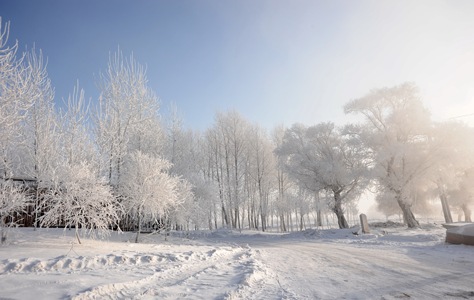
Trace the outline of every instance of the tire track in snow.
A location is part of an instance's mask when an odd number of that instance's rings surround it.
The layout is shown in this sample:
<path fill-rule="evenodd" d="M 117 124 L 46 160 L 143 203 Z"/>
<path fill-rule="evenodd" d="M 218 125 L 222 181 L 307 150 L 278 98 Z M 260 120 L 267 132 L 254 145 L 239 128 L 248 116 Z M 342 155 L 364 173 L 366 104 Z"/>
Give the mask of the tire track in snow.
<path fill-rule="evenodd" d="M 29 277 L 29 284 L 39 284 L 53 287 L 72 285 L 75 279 L 80 281 L 75 288 L 60 297 L 80 299 L 126 299 L 152 298 L 171 299 L 181 298 L 196 299 L 207 299 L 213 294 L 214 298 L 225 299 L 261 299 L 265 293 L 255 293 L 255 291 L 271 290 L 274 295 L 278 294 L 277 280 L 273 280 L 274 285 L 269 290 L 268 279 L 273 277 L 259 260 L 259 253 L 247 247 L 240 247 L 236 245 L 222 245 L 181 252 L 173 250 L 163 253 L 138 252 L 127 249 L 108 254 L 88 256 L 69 256 L 63 255 L 48 259 L 29 258 L 9 259 L 0 260 L 0 276 L 10 281 L 19 280 L 25 276 Z M 52 279 L 44 281 L 45 276 Z M 100 280 L 93 280 L 99 276 Z M 64 279 L 57 280 L 58 276 Z"/>
<path fill-rule="evenodd" d="M 94 270 L 112 267 L 119 265 L 125 266 L 155 264 L 165 261 L 177 261 L 179 258 L 172 254 L 137 254 L 129 255 L 125 254 L 121 255 L 109 254 L 105 255 L 91 257 L 83 256 L 75 257 L 61 256 L 47 260 L 42 260 L 34 258 L 14 259 L 7 259 L 0 261 L 0 275 L 4 275 L 10 273 L 29 273 L 33 272 L 37 273 L 60 272 L 67 273 L 88 270 Z"/>
<path fill-rule="evenodd" d="M 225 299 L 242 298 L 251 294 L 252 287 L 246 292 L 246 286 L 250 286 L 261 280 L 256 275 L 255 269 L 257 262 L 254 252 L 249 248 L 233 248 L 225 247 L 208 252 L 208 257 L 189 257 L 189 259 L 181 260 L 175 263 L 163 264 L 152 275 L 136 280 L 119 283 L 114 283 L 98 286 L 77 295 L 72 299 L 139 299 L 144 298 L 175 299 L 179 298 L 194 299 L 209 299 L 210 295 L 214 298 Z"/>
<path fill-rule="evenodd" d="M 252 254 L 260 259 L 247 262 L 252 265 L 251 267 L 251 273 L 242 280 L 237 289 L 228 294 L 225 299 L 230 299 L 228 300 L 237 299 L 297 299 L 294 294 L 282 287 L 279 281 L 278 276 L 261 261 L 261 250 L 252 250 Z"/>

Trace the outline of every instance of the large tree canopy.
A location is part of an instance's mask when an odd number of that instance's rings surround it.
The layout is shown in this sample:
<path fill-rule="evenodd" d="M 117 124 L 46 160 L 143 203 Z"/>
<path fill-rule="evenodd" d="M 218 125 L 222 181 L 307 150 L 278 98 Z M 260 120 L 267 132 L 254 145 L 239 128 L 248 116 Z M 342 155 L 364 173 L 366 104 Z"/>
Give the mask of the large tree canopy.
<path fill-rule="evenodd" d="M 374 175 L 379 185 L 379 192 L 389 192 L 393 194 L 403 213 L 404 220 L 410 228 L 420 226 L 414 215 L 412 209 L 414 199 L 410 193 L 413 184 L 428 172 L 434 164 L 434 157 L 430 152 L 430 143 L 429 135 L 431 124 L 429 112 L 424 108 L 418 95 L 416 86 L 410 83 L 405 83 L 398 86 L 373 90 L 364 97 L 349 102 L 344 108 L 346 113 L 359 113 L 363 115 L 366 121 L 363 127 L 364 131 L 361 135 L 367 148 L 371 149 L 374 168 Z"/>
<path fill-rule="evenodd" d="M 282 145 L 276 149 L 276 153 L 284 163 L 285 169 L 299 184 L 309 190 L 316 192 L 323 190 L 333 193 L 333 202 L 329 205 L 337 217 L 340 228 L 347 228 L 348 224 L 345 217 L 342 205 L 344 200 L 354 199 L 367 186 L 368 168 L 365 150 L 349 136 L 344 134 L 331 123 L 323 123 L 309 127 L 297 123 L 285 132 Z"/>

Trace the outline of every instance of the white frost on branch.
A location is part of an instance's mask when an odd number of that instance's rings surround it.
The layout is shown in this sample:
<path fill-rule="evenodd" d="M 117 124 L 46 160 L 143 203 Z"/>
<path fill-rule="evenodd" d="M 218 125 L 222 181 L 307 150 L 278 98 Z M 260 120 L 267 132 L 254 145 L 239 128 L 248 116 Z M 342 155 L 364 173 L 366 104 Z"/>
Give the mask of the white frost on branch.
<path fill-rule="evenodd" d="M 111 228 L 117 226 L 120 217 L 121 207 L 116 200 L 112 193 L 110 186 L 106 184 L 104 179 L 98 178 L 92 167 L 85 163 L 68 166 L 64 166 L 57 174 L 54 180 L 54 186 L 46 191 L 42 203 L 45 209 L 45 214 L 40 217 L 42 226 L 60 225 L 66 228 L 74 227 L 77 233 L 81 229 L 84 234 L 94 236 L 96 233 L 101 236 L 107 235 Z"/>

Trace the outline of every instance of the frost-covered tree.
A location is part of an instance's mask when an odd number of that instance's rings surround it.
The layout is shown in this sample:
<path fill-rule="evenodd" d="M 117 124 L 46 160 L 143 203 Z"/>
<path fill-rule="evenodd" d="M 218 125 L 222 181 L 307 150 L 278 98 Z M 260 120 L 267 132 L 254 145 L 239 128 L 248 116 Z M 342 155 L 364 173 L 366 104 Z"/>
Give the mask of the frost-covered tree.
<path fill-rule="evenodd" d="M 207 148 L 206 150 L 208 166 L 208 177 L 217 184 L 219 200 L 218 209 L 219 213 L 216 214 L 215 219 L 215 223 L 217 223 L 217 215 L 220 215 L 220 218 L 222 226 L 226 225 L 229 226 L 229 220 L 227 202 L 225 198 L 224 171 L 224 164 L 221 157 L 221 151 L 222 147 L 221 143 L 219 139 L 218 132 L 216 128 L 211 128 L 206 131 L 206 142 Z"/>
<path fill-rule="evenodd" d="M 348 228 L 348 224 L 344 214 L 343 205 L 344 201 L 353 200 L 361 193 L 368 183 L 368 169 L 366 151 L 353 137 L 345 134 L 331 123 L 322 123 L 314 126 L 307 127 L 300 124 L 296 124 L 286 131 L 282 145 L 275 150 L 279 157 L 284 163 L 285 169 L 291 177 L 295 179 L 301 187 L 316 192 L 323 190 L 330 192 L 333 196 L 330 207 L 337 217 L 339 228 Z"/>
<path fill-rule="evenodd" d="M 271 195 L 276 185 L 276 164 L 273 152 L 273 145 L 265 130 L 257 125 L 250 127 L 248 133 L 247 162 L 246 183 L 248 192 L 247 194 L 251 196 L 249 200 L 248 211 L 249 228 L 258 228 L 258 219 L 260 219 L 261 228 L 264 232 L 268 226 L 267 221 L 270 214 L 270 205 Z"/>
<path fill-rule="evenodd" d="M 221 205 L 222 219 L 225 224 L 233 228 L 242 228 L 242 212 L 246 196 L 244 183 L 247 164 L 246 150 L 248 145 L 247 134 L 249 126 L 248 122 L 235 111 L 217 114 L 214 126 L 209 129 L 206 134 L 209 145 L 209 157 L 211 160 L 213 178 L 218 184 Z"/>
<path fill-rule="evenodd" d="M 101 78 L 100 86 L 101 94 L 95 118 L 96 139 L 97 145 L 102 156 L 102 168 L 111 185 L 117 185 L 120 181 L 124 160 L 126 156 L 136 150 L 146 153 L 157 155 L 161 152 L 161 128 L 159 124 L 158 113 L 159 106 L 157 98 L 153 92 L 148 86 L 145 70 L 131 55 L 130 59 L 124 59 L 122 53 L 119 51 L 110 58 L 108 68 Z"/>
<path fill-rule="evenodd" d="M 51 179 L 53 171 L 56 165 L 57 149 L 57 140 L 55 135 L 56 117 L 53 107 L 54 92 L 47 74 L 46 65 L 41 51 L 32 50 L 18 55 L 17 50 L 18 46 L 17 42 L 12 47 L 6 47 L 9 33 L 9 24 L 3 25 L 0 19 L 0 157 L 1 155 L 0 166 L 1 177 L 5 179 L 11 178 L 16 179 L 32 179 L 36 182 L 35 186 L 37 191 L 46 186 Z M 38 207 L 38 193 L 35 198 L 35 206 Z"/>
<path fill-rule="evenodd" d="M 395 195 L 389 191 L 379 191 L 375 196 L 376 209 L 377 211 L 382 213 L 387 219 L 391 216 L 394 215 L 401 216 L 401 210 L 397 202 L 392 200 L 395 198 Z"/>
<path fill-rule="evenodd" d="M 60 117 L 58 123 L 61 136 L 60 144 L 63 163 L 71 166 L 80 164 L 86 162 L 88 163 L 97 170 L 97 155 L 91 136 L 91 131 L 89 109 L 89 102 L 85 98 L 85 91 L 79 87 L 79 82 L 73 89 L 73 93 L 69 95 L 65 104 L 66 110 L 60 112 Z"/>
<path fill-rule="evenodd" d="M 290 180 L 290 179 L 287 173 L 284 169 L 285 162 L 279 158 L 274 152 L 276 163 L 276 173 L 275 173 L 278 191 L 278 195 L 275 204 L 276 213 L 279 219 L 279 223 L 281 231 L 286 231 L 288 230 L 287 226 L 289 226 L 288 217 L 290 213 L 290 209 L 288 203 L 288 190 L 294 187 L 294 182 Z M 272 133 L 273 148 L 276 149 L 282 146 L 284 139 L 284 135 L 286 130 L 282 125 L 275 127 Z M 321 212 L 320 207 L 317 207 L 317 223 L 320 227 L 322 225 L 321 216 Z"/>
<path fill-rule="evenodd" d="M 121 179 L 119 192 L 123 198 L 123 203 L 126 213 L 130 215 L 136 221 L 137 229 L 136 242 L 138 242 L 143 223 L 157 223 L 166 219 L 171 211 L 181 204 L 186 198 L 182 196 L 187 194 L 186 188 L 179 177 L 169 175 L 169 171 L 171 164 L 167 160 L 142 153 L 138 150 L 128 155 L 125 166 L 125 170 Z"/>
<path fill-rule="evenodd" d="M 196 214 L 206 217 L 196 224 L 199 226 L 205 222 L 211 231 L 214 228 L 218 228 L 218 219 L 222 214 L 223 205 L 219 185 L 218 177 L 216 175 L 219 171 L 216 167 L 214 158 L 216 153 L 213 151 L 215 144 L 208 142 L 212 140 L 207 136 L 203 135 L 198 132 L 193 132 L 192 144 L 189 149 L 190 157 L 188 154 L 186 161 L 188 166 L 192 166 L 192 171 L 185 177 L 193 186 L 192 190 L 195 201 Z M 224 217 L 221 221 L 224 222 Z"/>
<path fill-rule="evenodd" d="M 218 188 L 216 183 L 209 177 L 197 175 L 188 179 L 192 186 L 193 201 L 191 206 L 189 209 L 188 207 L 190 219 L 197 227 L 206 226 L 211 230 L 217 228 L 216 215 L 216 207 L 218 203 Z"/>
<path fill-rule="evenodd" d="M 18 41 L 12 46 L 7 46 L 9 37 L 10 23 L 8 22 L 4 24 L 0 17 L 0 134 L 0 144 L 4 146 L 10 137 L 9 132 L 21 119 L 22 112 L 30 106 L 32 102 L 21 95 L 27 91 L 25 91 L 26 84 L 25 80 L 26 78 L 21 75 L 24 70 L 24 65 L 22 64 L 23 56 L 17 58 Z"/>
<path fill-rule="evenodd" d="M 23 132 L 31 161 L 28 173 L 34 177 L 39 179 L 48 172 L 48 159 L 55 156 L 54 149 L 56 142 L 54 139 L 56 127 L 56 116 L 54 108 L 54 93 L 53 88 L 47 74 L 45 63 L 41 52 L 37 53 L 33 50 L 26 55 L 26 61 L 29 65 L 29 69 L 34 70 L 34 95 L 32 106 L 25 112 L 25 121 L 23 124 Z"/>
<path fill-rule="evenodd" d="M 177 195 L 178 202 L 176 205 L 172 205 L 168 212 L 166 216 L 168 224 L 176 224 L 175 230 L 189 230 L 190 226 L 192 223 L 196 226 L 202 221 L 198 218 L 201 216 L 201 209 L 199 204 L 194 196 L 193 190 L 193 186 L 191 182 L 177 176 L 171 176 L 179 179 L 176 191 Z M 167 230 L 171 229 L 168 225 Z"/>
<path fill-rule="evenodd" d="M 206 161 L 206 157 L 203 137 L 197 131 L 187 130 L 183 128 L 183 121 L 175 104 L 171 104 L 169 114 L 166 118 L 166 136 L 164 150 L 166 159 L 172 163 L 170 170 L 170 175 L 179 176 L 185 180 L 190 184 L 192 193 L 189 197 L 185 197 L 185 202 L 180 206 L 179 210 L 174 210 L 171 217 L 176 221 L 176 227 L 189 229 L 192 224 L 195 228 L 203 226 L 210 226 L 212 230 L 212 219 L 215 212 L 214 206 L 217 199 L 217 191 L 215 188 L 215 184 L 210 178 L 209 171 L 209 167 Z"/>
<path fill-rule="evenodd" d="M 202 171 L 202 161 L 203 159 L 199 143 L 200 136 L 198 132 L 183 128 L 183 121 L 179 114 L 177 107 L 173 104 L 170 109 L 170 116 L 167 117 L 166 134 L 164 150 L 164 157 L 171 162 L 172 166 L 170 170 L 171 174 L 182 176 L 185 178 L 190 178 Z"/>
<path fill-rule="evenodd" d="M 20 96 L 22 92 L 21 72 L 20 68 L 22 67 L 21 63 L 16 58 L 18 43 L 10 47 L 7 46 L 10 25 L 8 21 L 4 25 L 0 17 L 0 146 L 1 148 L 0 175 L 4 178 L 12 176 L 12 168 L 10 160 L 12 146 L 11 144 L 16 125 L 21 121 L 22 115 L 21 111 L 28 109 L 32 102 Z"/>
<path fill-rule="evenodd" d="M 173 164 L 172 168 L 172 172 L 176 174 L 181 174 L 186 172 L 187 166 L 190 165 L 188 160 L 185 162 L 186 158 L 186 154 L 190 154 L 187 148 L 190 146 L 190 141 L 186 139 L 186 134 L 183 128 L 183 122 L 182 118 L 179 113 L 176 104 L 172 103 L 169 109 L 170 110 L 169 115 L 166 121 L 166 137 L 165 154 L 168 160 Z"/>
<path fill-rule="evenodd" d="M 464 220 L 467 222 L 472 222 L 471 214 L 474 203 L 474 188 L 473 184 L 474 180 L 474 168 L 470 168 L 472 169 L 467 170 L 460 176 L 460 180 L 457 188 L 452 189 L 448 191 L 448 197 L 451 204 L 462 211 L 464 215 Z"/>
<path fill-rule="evenodd" d="M 435 158 L 430 151 L 430 143 L 429 134 L 431 126 L 430 116 L 418 96 L 416 85 L 405 83 L 394 87 L 377 89 L 373 90 L 365 96 L 347 103 L 344 108 L 346 113 L 358 113 L 365 116 L 364 133 L 361 135 L 367 148 L 371 150 L 374 169 L 374 176 L 378 183 L 380 191 L 384 190 L 394 195 L 394 199 L 402 210 L 405 223 L 410 227 L 418 227 L 419 225 L 412 210 L 413 202 L 410 191 L 410 186 L 421 177 L 426 176 L 428 171 L 433 167 Z"/>
<path fill-rule="evenodd" d="M 7 46 L 8 42 L 10 27 L 10 23 L 8 22 L 4 24 L 0 17 L 0 100 L 0 128 L 4 130 L 10 126 L 17 122 L 18 114 L 23 110 L 28 108 L 30 104 L 27 100 L 19 96 L 22 92 L 22 84 L 20 75 L 21 73 L 21 62 L 23 58 L 22 56 L 19 60 L 16 56 L 18 47 L 18 41 L 12 46 Z M 2 138 L 4 137 L 2 133 Z"/>
<path fill-rule="evenodd" d="M 82 230 L 83 235 L 89 235 L 93 236 L 97 233 L 102 236 L 108 234 L 108 230 L 117 226 L 121 213 L 121 209 L 112 193 L 111 188 L 104 179 L 99 177 L 92 166 L 85 163 L 62 166 L 56 175 L 53 181 L 55 185 L 45 191 L 43 204 L 45 205 L 44 214 L 40 217 L 41 225 L 45 226 L 58 225 L 67 228 L 75 227 L 77 240 L 80 244 L 79 231 Z"/>
<path fill-rule="evenodd" d="M 436 156 L 435 165 L 430 171 L 428 175 L 431 183 L 428 187 L 433 195 L 440 198 L 444 217 L 447 223 L 453 222 L 451 214 L 448 191 L 457 190 L 461 182 L 465 176 L 466 171 L 474 167 L 474 129 L 462 123 L 456 122 L 447 122 L 443 123 L 435 124 L 431 137 L 431 154 Z"/>
<path fill-rule="evenodd" d="M 2 245 L 6 241 L 7 237 L 7 227 L 15 225 L 16 219 L 16 214 L 22 212 L 25 207 L 29 202 L 29 198 L 24 191 L 24 187 L 16 186 L 11 180 L 9 181 L 0 180 L 0 236 Z"/>
<path fill-rule="evenodd" d="M 407 186 L 405 192 L 407 197 L 411 199 L 411 208 L 413 212 L 421 215 L 428 216 L 433 215 L 434 212 L 432 203 L 433 195 L 431 188 L 432 183 L 426 180 L 424 181 L 415 181 L 409 186 Z M 379 190 L 375 198 L 377 205 L 377 210 L 383 213 L 387 218 L 392 215 L 396 215 L 402 218 L 403 213 L 398 203 L 393 200 L 397 197 L 392 191 L 385 189 L 379 189 Z"/>
<path fill-rule="evenodd" d="M 52 175 L 47 185 L 41 188 L 43 194 L 41 204 L 41 208 L 44 214 L 40 219 L 42 226 L 58 225 L 75 228 L 77 240 L 80 244 L 79 232 L 81 228 L 84 234 L 93 235 L 97 232 L 100 236 L 106 234 L 109 229 L 116 227 L 121 216 L 121 207 L 112 193 L 111 187 L 104 178 L 99 175 L 98 161 L 94 146 L 90 138 L 88 104 L 85 99 L 84 92 L 77 84 L 72 93 L 68 98 L 66 104 L 67 110 L 61 111 L 56 122 L 55 138 L 54 142 L 58 149 L 53 156 L 48 157 L 48 161 L 54 161 L 56 165 L 52 169 Z"/>
<path fill-rule="evenodd" d="M 18 43 L 16 43 L 12 46 L 7 46 L 9 31 L 9 23 L 3 24 L 0 18 L 0 153 L 1 157 L 0 164 L 0 171 L 3 178 L 27 176 L 25 168 L 25 150 L 25 140 L 21 133 L 24 120 L 31 115 L 33 105 L 38 102 L 51 99 L 52 91 L 43 60 L 41 52 L 38 55 L 34 49 L 28 53 L 17 55 Z"/>
<path fill-rule="evenodd" d="M 296 221 L 298 227 L 300 231 L 304 230 L 306 227 L 304 217 L 309 214 L 309 212 L 314 195 L 314 192 L 303 187 L 300 187 L 297 192 L 292 202 L 293 202 Z"/>
<path fill-rule="evenodd" d="M 54 108 L 54 91 L 46 71 L 46 67 L 41 51 L 37 54 L 34 50 L 26 55 L 26 61 L 30 67 L 29 69 L 34 70 L 34 100 L 32 105 L 25 113 L 25 119 L 21 126 L 21 141 L 17 146 L 17 150 L 20 154 L 19 173 L 26 177 L 34 179 L 36 183 L 36 193 L 34 201 L 35 229 L 38 225 L 38 214 L 41 206 L 40 201 L 40 191 L 44 189 L 49 189 L 53 186 L 54 175 L 60 163 L 61 159 L 60 147 L 61 135 L 58 125 L 58 116 Z"/>

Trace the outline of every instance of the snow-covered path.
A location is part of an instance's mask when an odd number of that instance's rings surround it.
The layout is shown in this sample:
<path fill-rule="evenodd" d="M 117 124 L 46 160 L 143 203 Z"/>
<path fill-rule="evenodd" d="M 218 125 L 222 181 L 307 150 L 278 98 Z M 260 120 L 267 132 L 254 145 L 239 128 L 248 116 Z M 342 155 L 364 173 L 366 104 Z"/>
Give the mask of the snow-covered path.
<path fill-rule="evenodd" d="M 474 298 L 474 247 L 459 245 L 448 245 L 444 243 L 444 230 L 438 227 L 420 230 L 395 229 L 389 233 L 356 236 L 349 230 L 306 231 L 302 233 L 282 234 L 239 233 L 227 231 L 212 233 L 200 233 L 184 238 L 176 236 L 165 242 L 161 236 L 149 236 L 140 244 L 129 243 L 134 238 L 126 234 L 114 235 L 106 242 L 85 240 L 83 245 L 75 245 L 71 252 L 71 243 L 75 240 L 69 233 L 56 230 L 36 232 L 26 229 L 19 230 L 15 237 L 17 242 L 0 248 L 0 299 L 283 299 L 459 299 Z"/>
<path fill-rule="evenodd" d="M 264 263 L 274 270 L 283 289 L 296 299 L 398 299 L 403 298 L 426 299 L 437 299 L 474 297 L 474 257 L 453 257 L 448 253 L 429 251 L 425 253 L 422 249 L 404 250 L 388 248 L 374 248 L 363 247 L 346 244 L 342 245 L 330 243 L 293 241 L 284 243 L 262 245 L 258 246 L 264 254 Z"/>

